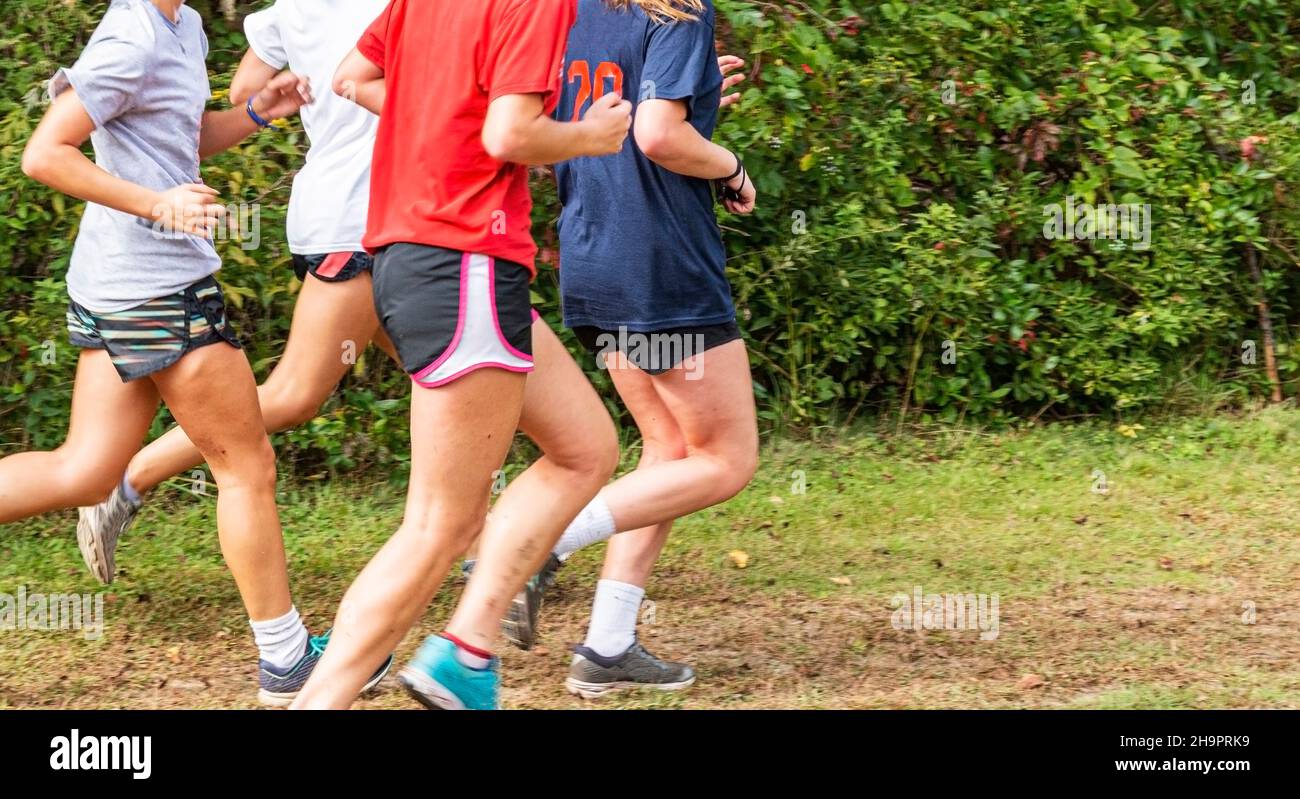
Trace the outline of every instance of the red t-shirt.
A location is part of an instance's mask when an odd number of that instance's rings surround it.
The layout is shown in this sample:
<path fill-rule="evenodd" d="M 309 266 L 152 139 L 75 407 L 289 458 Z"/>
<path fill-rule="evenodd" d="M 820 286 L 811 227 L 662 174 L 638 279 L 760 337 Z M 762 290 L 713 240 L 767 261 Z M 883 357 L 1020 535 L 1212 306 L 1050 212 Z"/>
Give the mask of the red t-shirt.
<path fill-rule="evenodd" d="M 494 160 L 481 145 L 481 130 L 491 101 L 508 94 L 541 94 L 548 115 L 559 101 L 562 65 L 568 34 L 576 18 L 576 0 L 393 0 L 357 43 L 358 51 L 386 73 L 386 97 L 374 150 L 367 232 L 362 244 L 371 252 L 395 242 L 415 243 L 487 255 L 521 264 L 535 273 L 536 245 L 531 235 L 531 204 L 527 166 Z"/>

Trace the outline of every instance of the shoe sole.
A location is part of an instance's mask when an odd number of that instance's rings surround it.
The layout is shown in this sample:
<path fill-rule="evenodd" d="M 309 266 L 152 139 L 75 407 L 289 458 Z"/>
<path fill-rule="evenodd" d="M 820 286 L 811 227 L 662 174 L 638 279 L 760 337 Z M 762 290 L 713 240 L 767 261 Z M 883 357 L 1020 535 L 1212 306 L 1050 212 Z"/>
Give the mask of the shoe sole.
<path fill-rule="evenodd" d="M 566 679 L 565 686 L 569 693 L 585 699 L 597 699 L 609 694 L 626 690 L 647 689 L 668 692 L 683 690 L 694 684 L 696 678 L 693 676 L 687 680 L 671 683 L 643 683 L 624 681 L 618 681 L 610 683 L 593 683 L 577 680 L 571 677 Z"/>
<path fill-rule="evenodd" d="M 115 575 L 115 569 L 109 566 L 106 550 L 102 537 L 97 535 L 92 527 L 87 521 L 86 513 L 82 511 L 77 526 L 77 537 L 79 548 L 85 564 L 94 577 L 102 584 L 107 585 L 111 583 Z"/>
<path fill-rule="evenodd" d="M 530 650 L 536 642 L 536 628 L 530 621 L 530 615 L 528 611 L 527 594 L 526 589 L 515 596 L 505 618 L 501 621 L 501 628 L 503 635 L 511 644 L 520 649 L 526 651 Z M 537 611 L 540 615 L 540 606 Z"/>
<path fill-rule="evenodd" d="M 428 710 L 464 710 L 465 706 L 458 697 L 444 686 L 429 676 L 408 666 L 399 673 L 398 680 L 408 694 Z"/>
<path fill-rule="evenodd" d="M 265 706 L 275 708 L 284 708 L 290 706 L 300 691 L 288 692 L 271 692 L 264 689 L 259 689 L 258 696 L 259 703 Z M 360 690 L 359 695 L 363 695 L 374 691 L 389 673 L 393 664 L 393 657 L 390 655 L 381 668 Z"/>
<path fill-rule="evenodd" d="M 289 706 L 297 696 L 299 692 L 285 693 L 270 692 L 263 689 L 259 689 L 258 696 L 258 702 L 265 707 L 278 708 L 285 708 Z"/>

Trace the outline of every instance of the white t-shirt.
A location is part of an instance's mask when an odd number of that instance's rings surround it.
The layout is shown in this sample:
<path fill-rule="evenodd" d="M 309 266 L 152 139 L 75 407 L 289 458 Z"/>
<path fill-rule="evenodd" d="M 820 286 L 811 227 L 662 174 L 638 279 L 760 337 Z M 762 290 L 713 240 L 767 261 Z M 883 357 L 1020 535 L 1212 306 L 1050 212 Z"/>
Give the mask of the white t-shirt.
<path fill-rule="evenodd" d="M 276 0 L 273 6 L 245 18 L 245 32 L 251 48 L 260 60 L 277 69 L 288 68 L 310 79 L 315 100 L 299 112 L 311 145 L 304 165 L 294 180 L 288 217 L 287 232 L 291 253 L 306 255 L 361 251 L 368 211 L 371 160 L 379 119 L 374 114 L 332 92 L 333 77 L 340 63 L 355 46 L 362 34 L 387 6 L 387 0 Z"/>

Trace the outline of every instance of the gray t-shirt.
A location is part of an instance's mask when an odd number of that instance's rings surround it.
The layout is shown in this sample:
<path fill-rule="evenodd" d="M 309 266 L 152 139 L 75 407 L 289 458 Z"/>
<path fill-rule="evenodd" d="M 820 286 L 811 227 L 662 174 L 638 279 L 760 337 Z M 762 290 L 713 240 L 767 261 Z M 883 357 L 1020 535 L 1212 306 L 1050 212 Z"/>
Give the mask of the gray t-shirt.
<path fill-rule="evenodd" d="M 60 70 L 50 83 L 51 97 L 72 88 L 96 126 L 91 138 L 97 164 L 112 175 L 157 191 L 200 181 L 198 148 L 201 120 L 211 92 L 205 62 L 208 46 L 199 13 L 181 5 L 179 24 L 168 19 L 149 0 L 114 0 L 74 67 Z M 218 270 L 221 264 L 212 242 L 201 237 L 156 230 L 153 222 L 89 202 L 85 209 L 67 277 L 68 291 L 73 300 L 91 311 L 108 314 L 180 292 Z"/>

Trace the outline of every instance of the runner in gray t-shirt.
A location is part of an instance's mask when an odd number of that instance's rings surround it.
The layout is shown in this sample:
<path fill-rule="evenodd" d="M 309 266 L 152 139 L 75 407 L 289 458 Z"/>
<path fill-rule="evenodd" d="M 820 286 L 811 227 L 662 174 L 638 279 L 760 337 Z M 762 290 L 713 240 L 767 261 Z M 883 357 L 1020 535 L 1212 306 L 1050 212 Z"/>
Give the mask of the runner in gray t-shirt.
<path fill-rule="evenodd" d="M 288 71 L 275 76 L 243 107 L 207 112 L 206 44 L 200 16 L 177 0 L 114 0 L 75 66 L 56 75 L 51 106 L 26 147 L 22 169 L 32 178 L 88 203 L 68 280 L 72 297 L 68 317 L 72 342 L 80 348 L 68 437 L 57 451 L 20 453 L 0 460 L 0 525 L 57 509 L 98 504 L 112 493 L 155 418 L 160 397 L 206 458 L 218 488 L 218 524 L 222 549 L 252 622 L 259 654 L 264 662 L 296 662 L 295 673 L 304 682 L 324 648 L 323 639 L 309 639 L 290 597 L 282 536 L 275 504 L 276 463 L 261 418 L 253 372 L 227 327 L 220 290 L 211 276 L 220 263 L 208 237 L 220 214 L 216 191 L 199 184 L 198 160 L 230 148 L 274 119 L 294 113 L 311 98 L 308 83 Z M 80 151 L 89 138 L 95 147 L 95 163 Z M 108 553 L 82 551 L 90 562 Z"/>
<path fill-rule="evenodd" d="M 98 166 L 145 188 L 161 192 L 180 186 L 200 183 L 198 142 L 204 110 L 211 95 L 205 61 L 208 45 L 198 12 L 182 7 L 178 25 L 147 1 L 114 2 L 74 66 L 58 71 L 50 85 L 52 97 L 72 88 L 96 127 L 91 137 Z M 222 264 L 210 239 L 199 235 L 164 233 L 149 220 L 91 202 L 86 207 L 66 278 L 71 299 L 92 312 L 120 311 L 179 292 L 217 271 Z"/>

